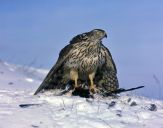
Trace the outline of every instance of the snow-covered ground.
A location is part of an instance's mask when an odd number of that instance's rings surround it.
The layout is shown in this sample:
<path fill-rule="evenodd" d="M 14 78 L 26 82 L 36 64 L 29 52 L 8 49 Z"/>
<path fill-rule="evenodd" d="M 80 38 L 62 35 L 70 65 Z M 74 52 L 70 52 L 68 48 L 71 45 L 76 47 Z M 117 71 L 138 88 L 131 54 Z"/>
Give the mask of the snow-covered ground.
<path fill-rule="evenodd" d="M 55 96 L 50 93 L 40 94 L 36 96 L 33 95 L 34 92 L 38 87 L 42 80 L 45 76 L 47 72 L 46 70 L 37 69 L 18 66 L 12 65 L 1 61 L 0 64 L 0 128 L 81 128 L 132 128 L 163 128 L 163 101 L 156 100 L 134 95 L 133 93 L 121 94 L 120 97 L 116 98 L 111 97 L 105 98 L 98 96 L 94 99 L 90 99 L 82 98 L 75 96 L 66 95 L 64 96 Z M 25 107 L 27 106 L 22 107 L 18 106 L 21 104 L 31 104 L 31 106 Z"/>

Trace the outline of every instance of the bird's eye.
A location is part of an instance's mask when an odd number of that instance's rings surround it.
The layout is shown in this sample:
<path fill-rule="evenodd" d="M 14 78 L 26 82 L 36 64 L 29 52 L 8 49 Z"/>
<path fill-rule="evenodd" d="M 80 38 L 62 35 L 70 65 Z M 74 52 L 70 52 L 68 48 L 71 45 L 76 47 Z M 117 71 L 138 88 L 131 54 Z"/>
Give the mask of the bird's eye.
<path fill-rule="evenodd" d="M 82 36 L 83 39 L 87 39 L 87 37 L 88 39 L 87 34 L 83 33 Z"/>
<path fill-rule="evenodd" d="M 84 37 L 87 35 L 84 33 L 81 35 Z"/>

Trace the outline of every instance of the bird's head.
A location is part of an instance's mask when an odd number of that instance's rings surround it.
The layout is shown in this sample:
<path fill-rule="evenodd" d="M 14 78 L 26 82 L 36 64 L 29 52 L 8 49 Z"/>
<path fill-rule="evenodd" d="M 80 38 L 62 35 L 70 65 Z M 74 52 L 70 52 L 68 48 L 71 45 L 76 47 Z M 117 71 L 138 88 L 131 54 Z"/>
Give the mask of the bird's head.
<path fill-rule="evenodd" d="M 89 32 L 86 32 L 78 35 L 73 38 L 72 39 L 70 42 L 70 44 L 78 43 L 84 41 L 95 41 L 99 42 L 100 41 L 104 38 L 106 37 L 107 39 L 107 35 L 105 31 L 101 29 L 95 29 Z"/>
<path fill-rule="evenodd" d="M 93 40 L 102 40 L 103 38 L 107 38 L 107 35 L 105 31 L 101 29 L 95 29 L 93 30 L 89 32 L 88 31 L 89 38 L 91 38 Z"/>

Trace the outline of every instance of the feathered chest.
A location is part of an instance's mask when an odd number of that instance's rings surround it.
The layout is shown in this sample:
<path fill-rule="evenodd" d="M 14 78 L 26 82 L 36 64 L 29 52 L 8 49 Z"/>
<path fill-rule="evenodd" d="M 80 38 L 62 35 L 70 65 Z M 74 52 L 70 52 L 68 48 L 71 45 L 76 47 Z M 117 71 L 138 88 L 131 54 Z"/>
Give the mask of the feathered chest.
<path fill-rule="evenodd" d="M 74 68 L 78 70 L 80 72 L 90 72 L 95 70 L 104 63 L 104 58 L 101 53 L 101 47 L 99 43 L 82 43 L 84 44 L 79 44 L 75 46 L 71 52 L 70 58 L 67 61 L 67 66 L 70 68 Z"/>

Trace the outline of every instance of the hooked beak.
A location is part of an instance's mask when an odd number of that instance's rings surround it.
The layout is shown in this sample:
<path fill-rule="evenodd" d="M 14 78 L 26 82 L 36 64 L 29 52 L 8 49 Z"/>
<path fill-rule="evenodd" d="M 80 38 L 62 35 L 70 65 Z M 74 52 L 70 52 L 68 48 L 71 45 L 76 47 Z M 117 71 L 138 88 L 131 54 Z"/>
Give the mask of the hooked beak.
<path fill-rule="evenodd" d="M 107 38 L 107 34 L 105 33 L 104 37 Z"/>

